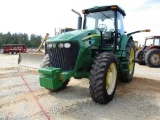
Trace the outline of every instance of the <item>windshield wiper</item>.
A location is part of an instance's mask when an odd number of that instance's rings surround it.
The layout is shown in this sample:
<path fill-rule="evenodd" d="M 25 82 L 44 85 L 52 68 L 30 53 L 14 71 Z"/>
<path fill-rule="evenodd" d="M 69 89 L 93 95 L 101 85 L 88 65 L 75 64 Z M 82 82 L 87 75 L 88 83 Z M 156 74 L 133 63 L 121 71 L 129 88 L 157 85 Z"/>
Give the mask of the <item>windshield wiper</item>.
<path fill-rule="evenodd" d="M 101 11 L 101 14 L 113 21 L 113 20 L 103 13 Z"/>

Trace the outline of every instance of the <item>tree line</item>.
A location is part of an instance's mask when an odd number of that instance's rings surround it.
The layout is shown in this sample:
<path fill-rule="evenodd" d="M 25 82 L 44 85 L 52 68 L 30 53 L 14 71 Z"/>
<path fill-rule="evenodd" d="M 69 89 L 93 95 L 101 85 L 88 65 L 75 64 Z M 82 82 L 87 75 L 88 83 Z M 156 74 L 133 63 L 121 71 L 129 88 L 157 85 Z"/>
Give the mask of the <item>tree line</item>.
<path fill-rule="evenodd" d="M 1 33 L 0 34 L 0 48 L 2 48 L 3 44 L 26 44 L 27 47 L 31 47 L 35 48 L 39 46 L 41 42 L 42 38 L 42 36 L 40 35 L 32 34 L 29 36 L 28 34 L 24 33 L 14 33 L 12 34 L 9 32 L 5 34 Z"/>

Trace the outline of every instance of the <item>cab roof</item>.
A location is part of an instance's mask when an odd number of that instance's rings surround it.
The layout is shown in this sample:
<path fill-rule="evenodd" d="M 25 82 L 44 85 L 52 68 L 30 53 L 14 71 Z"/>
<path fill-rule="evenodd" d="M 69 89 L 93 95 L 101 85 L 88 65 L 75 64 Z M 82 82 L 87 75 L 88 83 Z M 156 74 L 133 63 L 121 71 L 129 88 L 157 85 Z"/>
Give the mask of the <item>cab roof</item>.
<path fill-rule="evenodd" d="M 97 6 L 96 6 L 92 8 L 82 10 L 82 11 L 83 14 L 87 14 L 97 12 L 110 10 L 114 10 L 120 12 L 124 17 L 126 15 L 125 11 L 122 9 L 117 5 L 111 5 L 109 6 L 99 6 L 101 7 Z"/>
<path fill-rule="evenodd" d="M 160 38 L 160 36 L 150 36 L 146 37 L 146 39 L 149 39 Z"/>

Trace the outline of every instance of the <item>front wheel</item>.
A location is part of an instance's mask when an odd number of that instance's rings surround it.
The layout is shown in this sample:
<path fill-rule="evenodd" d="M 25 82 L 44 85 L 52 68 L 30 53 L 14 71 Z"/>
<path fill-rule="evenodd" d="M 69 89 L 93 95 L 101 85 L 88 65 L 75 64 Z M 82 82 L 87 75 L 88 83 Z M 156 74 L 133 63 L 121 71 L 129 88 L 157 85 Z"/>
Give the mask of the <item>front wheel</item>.
<path fill-rule="evenodd" d="M 136 62 L 140 65 L 145 65 L 145 62 L 143 57 L 144 53 L 143 53 L 142 49 L 141 49 L 137 51 L 135 57 L 135 59 L 139 62 Z"/>
<path fill-rule="evenodd" d="M 48 54 L 46 54 L 42 61 L 40 65 L 40 68 L 43 68 L 50 67 L 50 59 Z"/>
<path fill-rule="evenodd" d="M 104 52 L 99 55 L 94 62 L 94 64 L 92 66 L 91 74 L 89 78 L 90 78 L 90 92 L 92 99 L 96 102 L 101 104 L 105 104 L 112 100 L 114 96 L 116 88 L 117 80 L 117 60 L 115 54 L 111 53 L 113 52 L 108 53 Z"/>

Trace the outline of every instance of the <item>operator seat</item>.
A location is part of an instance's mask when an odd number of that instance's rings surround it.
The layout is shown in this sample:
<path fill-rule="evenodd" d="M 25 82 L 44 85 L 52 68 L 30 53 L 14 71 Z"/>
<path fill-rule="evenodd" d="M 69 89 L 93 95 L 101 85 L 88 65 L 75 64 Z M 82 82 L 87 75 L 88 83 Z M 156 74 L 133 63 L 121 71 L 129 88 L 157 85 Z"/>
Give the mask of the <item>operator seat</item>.
<path fill-rule="evenodd" d="M 111 46 L 113 44 L 114 40 L 114 35 L 112 34 L 115 34 L 111 31 L 105 31 L 107 32 L 103 32 L 103 38 L 102 43 L 104 47 L 107 46 Z"/>

